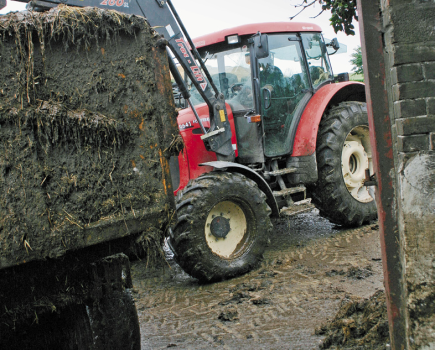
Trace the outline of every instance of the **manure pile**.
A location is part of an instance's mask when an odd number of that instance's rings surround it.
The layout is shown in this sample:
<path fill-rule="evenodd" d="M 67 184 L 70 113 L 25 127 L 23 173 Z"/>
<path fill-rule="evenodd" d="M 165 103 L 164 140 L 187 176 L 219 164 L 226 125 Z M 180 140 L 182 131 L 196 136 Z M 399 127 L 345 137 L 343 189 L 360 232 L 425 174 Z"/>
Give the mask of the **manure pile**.
<path fill-rule="evenodd" d="M 386 301 L 384 291 L 378 291 L 374 295 L 367 299 L 355 297 L 351 297 L 343 299 L 339 310 L 334 319 L 316 330 L 316 335 L 326 335 L 325 341 L 318 347 L 321 349 L 364 350 L 362 349 L 379 350 L 385 350 L 389 341 L 389 329 L 387 317 Z"/>
<path fill-rule="evenodd" d="M 67 251 L 145 230 L 159 242 L 169 217 L 171 204 L 164 192 L 171 192 L 169 175 L 164 171 L 164 157 L 170 155 L 169 148 L 177 133 L 171 86 L 167 69 L 166 55 L 154 47 L 158 38 L 144 18 L 91 8 L 80 9 L 60 6 L 45 13 L 26 12 L 9 14 L 0 18 L 0 268 L 22 263 L 30 260 L 61 256 Z"/>

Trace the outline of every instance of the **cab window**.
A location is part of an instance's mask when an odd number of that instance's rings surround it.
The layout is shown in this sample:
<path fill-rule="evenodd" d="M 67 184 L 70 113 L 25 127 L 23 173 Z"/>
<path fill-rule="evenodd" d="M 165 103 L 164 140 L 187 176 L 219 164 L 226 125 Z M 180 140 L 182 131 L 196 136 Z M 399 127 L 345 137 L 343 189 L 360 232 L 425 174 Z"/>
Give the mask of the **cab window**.
<path fill-rule="evenodd" d="M 331 67 L 327 53 L 326 46 L 322 36 L 320 33 L 305 33 L 301 35 L 302 41 L 306 56 L 312 83 L 314 90 L 318 87 L 323 83 L 327 81 L 333 80 L 333 76 Z"/>

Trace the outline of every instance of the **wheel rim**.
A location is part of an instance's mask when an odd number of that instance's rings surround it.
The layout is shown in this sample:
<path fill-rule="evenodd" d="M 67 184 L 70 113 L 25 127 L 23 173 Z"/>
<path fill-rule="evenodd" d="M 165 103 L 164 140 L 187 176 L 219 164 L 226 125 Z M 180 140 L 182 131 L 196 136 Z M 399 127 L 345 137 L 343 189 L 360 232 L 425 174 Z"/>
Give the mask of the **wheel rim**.
<path fill-rule="evenodd" d="M 364 183 L 365 179 L 365 171 L 368 167 L 370 174 L 373 174 L 372 154 L 369 136 L 369 130 L 367 126 L 357 126 L 347 135 L 342 152 L 342 171 L 345 184 L 350 194 L 357 200 L 364 203 L 371 202 L 373 199 Z"/>
<path fill-rule="evenodd" d="M 248 227 L 246 217 L 241 207 L 237 204 L 231 201 L 223 201 L 215 205 L 210 211 L 207 217 L 205 225 L 205 235 L 207 243 L 213 253 L 223 258 L 230 258 L 235 256 L 243 249 Z"/>

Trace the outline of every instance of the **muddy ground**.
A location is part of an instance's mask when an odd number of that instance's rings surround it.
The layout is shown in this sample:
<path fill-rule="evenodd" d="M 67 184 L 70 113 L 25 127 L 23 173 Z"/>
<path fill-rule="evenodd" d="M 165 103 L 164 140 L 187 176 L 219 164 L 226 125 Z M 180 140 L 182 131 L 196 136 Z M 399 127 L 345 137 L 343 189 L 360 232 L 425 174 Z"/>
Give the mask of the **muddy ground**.
<path fill-rule="evenodd" d="M 142 349 L 164 349 L 168 348 L 183 349 L 317 349 L 326 338 L 324 325 L 331 324 L 340 308 L 353 301 L 355 306 L 367 304 L 355 303 L 359 297 L 367 298 L 384 289 L 378 227 L 376 223 L 356 229 L 340 229 L 318 215 L 317 210 L 294 217 L 274 220 L 274 233 L 263 263 L 260 268 L 244 276 L 227 281 L 204 285 L 184 273 L 173 261 L 167 251 L 168 265 L 159 269 L 148 270 L 144 261 L 138 261 L 132 264 L 134 292 L 141 326 Z M 375 345 L 362 342 L 361 347 L 344 342 L 342 338 L 338 338 L 339 348 L 389 349 L 388 337 Z M 346 334 L 356 328 L 342 327 Z M 352 318 L 349 312 L 342 312 L 345 317 Z M 345 323 L 353 322 L 345 318 Z M 332 342 L 331 348 L 336 348 Z"/>

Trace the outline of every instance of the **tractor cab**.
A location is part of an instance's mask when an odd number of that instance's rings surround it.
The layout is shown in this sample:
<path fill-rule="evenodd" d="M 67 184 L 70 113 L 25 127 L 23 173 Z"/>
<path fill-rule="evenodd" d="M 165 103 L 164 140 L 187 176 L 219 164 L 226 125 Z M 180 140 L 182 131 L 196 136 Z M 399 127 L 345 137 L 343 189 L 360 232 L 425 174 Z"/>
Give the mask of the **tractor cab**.
<path fill-rule="evenodd" d="M 264 163 L 266 157 L 276 157 L 291 154 L 293 141 L 298 123 L 305 106 L 316 91 L 324 85 L 332 83 L 334 79 L 327 51 L 327 44 L 322 37 L 320 28 L 314 24 L 286 23 L 264 23 L 253 25 L 246 25 L 197 38 L 194 42 L 208 69 L 214 82 L 232 110 L 236 129 L 238 148 L 238 162 L 243 164 Z M 191 89 L 193 104 L 199 104 L 204 102 L 198 92 Z M 263 45 L 259 39 L 255 40 L 255 36 L 263 37 Z"/>

